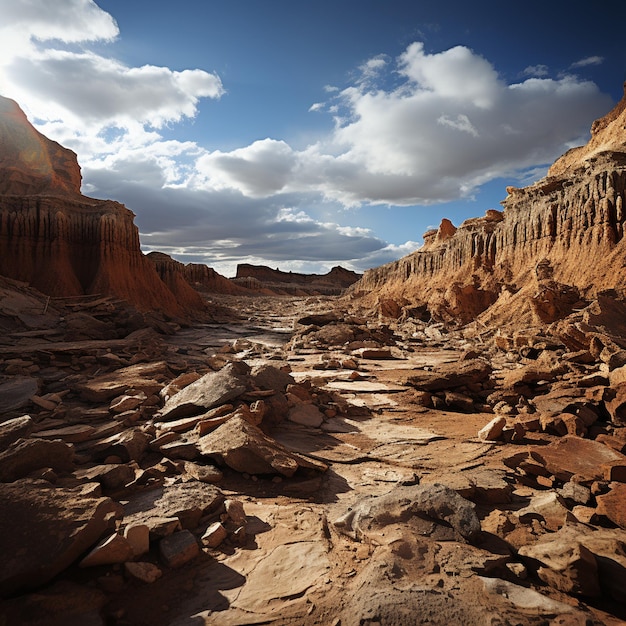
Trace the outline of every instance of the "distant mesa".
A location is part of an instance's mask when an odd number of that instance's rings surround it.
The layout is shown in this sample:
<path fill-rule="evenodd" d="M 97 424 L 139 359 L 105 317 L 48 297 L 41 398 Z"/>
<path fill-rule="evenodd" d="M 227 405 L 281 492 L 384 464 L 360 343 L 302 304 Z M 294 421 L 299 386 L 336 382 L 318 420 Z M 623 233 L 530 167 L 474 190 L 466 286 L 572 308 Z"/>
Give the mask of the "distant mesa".
<path fill-rule="evenodd" d="M 270 293 L 286 295 L 339 295 L 360 279 L 362 275 L 338 266 L 334 267 L 326 274 L 321 275 L 315 274 L 304 274 L 275 270 L 265 266 L 259 266 L 247 264 L 239 264 L 237 268 L 236 277 L 233 282 L 248 289 Z"/>

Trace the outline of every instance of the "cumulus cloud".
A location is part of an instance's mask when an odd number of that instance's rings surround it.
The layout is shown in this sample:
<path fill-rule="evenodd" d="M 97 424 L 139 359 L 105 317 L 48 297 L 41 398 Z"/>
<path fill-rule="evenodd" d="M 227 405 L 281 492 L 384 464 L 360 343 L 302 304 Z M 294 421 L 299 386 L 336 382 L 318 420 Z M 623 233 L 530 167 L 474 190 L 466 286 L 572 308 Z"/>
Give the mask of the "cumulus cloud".
<path fill-rule="evenodd" d="M 30 0 L 26 2 L 0 0 L 0 77 L 4 95 L 17 99 L 42 132 L 79 153 L 86 194 L 120 200 L 135 211 L 145 250 L 164 250 L 185 261 L 203 262 L 232 275 L 236 263 L 247 261 L 299 271 L 325 271 L 338 264 L 360 271 L 393 260 L 418 248 L 415 240 L 391 245 L 360 224 L 358 208 L 363 205 L 431 205 L 471 196 L 485 182 L 537 168 L 584 140 L 591 121 L 607 110 L 612 102 L 594 84 L 570 75 L 556 80 L 548 78 L 546 66 L 527 67 L 520 82 L 507 83 L 491 62 L 465 46 L 429 53 L 421 42 L 412 43 L 396 60 L 379 54 L 355 68 L 351 83 L 341 88 L 326 85 L 324 99 L 312 105 L 310 111 L 333 116 L 334 128 L 299 150 L 280 138 L 265 138 L 232 150 L 209 150 L 193 141 L 166 140 L 167 125 L 198 115 L 198 104 L 202 98 L 217 99 L 227 94 L 219 76 L 204 69 L 175 70 L 150 64 L 132 68 L 115 57 L 115 40 L 123 36 L 114 19 L 91 0 Z M 578 68 L 598 62 L 591 56 L 574 64 Z"/>

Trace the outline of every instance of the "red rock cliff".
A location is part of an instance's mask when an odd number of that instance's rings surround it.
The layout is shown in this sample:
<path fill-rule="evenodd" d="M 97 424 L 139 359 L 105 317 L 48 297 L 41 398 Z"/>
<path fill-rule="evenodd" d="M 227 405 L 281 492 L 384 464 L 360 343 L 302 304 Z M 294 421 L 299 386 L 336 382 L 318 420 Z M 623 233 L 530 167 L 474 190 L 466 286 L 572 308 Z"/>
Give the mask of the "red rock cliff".
<path fill-rule="evenodd" d="M 613 288 L 623 291 L 626 277 L 626 245 L 624 241 L 624 197 L 626 193 L 626 96 L 608 115 L 593 124 L 591 141 L 586 146 L 569 151 L 554 164 L 545 178 L 524 189 L 508 188 L 503 213 L 491 210 L 482 218 L 467 220 L 455 231 L 446 219 L 439 230 L 426 232 L 424 247 L 393 263 L 367 271 L 350 292 L 370 297 L 404 299 L 406 304 L 427 303 L 435 317 L 468 322 L 487 309 L 501 312 L 499 320 L 506 320 L 506 311 L 528 317 L 532 311 L 532 297 L 546 280 L 536 272 L 537 265 L 543 262 L 550 266 L 550 285 L 570 285 L 583 296 L 591 297 L 601 290 Z"/>
<path fill-rule="evenodd" d="M 16 103 L 0 96 L 0 274 L 29 283 L 44 293 L 55 296 L 81 295 L 99 293 L 116 296 L 128 301 L 142 311 L 159 310 L 171 315 L 184 316 L 187 312 L 171 291 L 159 277 L 154 267 L 140 251 L 138 231 L 134 223 L 134 214 L 118 202 L 91 199 L 80 194 L 81 176 L 75 153 L 46 138 L 34 129 Z"/>

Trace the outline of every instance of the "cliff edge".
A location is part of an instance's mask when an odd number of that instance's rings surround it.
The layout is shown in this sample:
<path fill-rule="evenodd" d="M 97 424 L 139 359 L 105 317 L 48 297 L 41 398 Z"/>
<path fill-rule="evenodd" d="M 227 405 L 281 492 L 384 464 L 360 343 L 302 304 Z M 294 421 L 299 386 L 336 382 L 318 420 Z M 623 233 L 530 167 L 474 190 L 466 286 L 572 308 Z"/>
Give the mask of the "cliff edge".
<path fill-rule="evenodd" d="M 183 286 L 174 294 L 161 279 L 153 266 L 141 252 L 138 230 L 134 223 L 134 214 L 122 204 L 108 200 L 95 200 L 80 193 L 81 174 L 75 153 L 46 138 L 34 128 L 14 101 L 0 96 L 0 251 L 0 274 L 27 283 L 50 296 L 71 296 L 89 294 L 113 295 L 129 302 L 141 311 L 157 310 L 171 316 L 184 317 L 205 308 L 197 294 L 189 285 Z"/>
<path fill-rule="evenodd" d="M 425 233 L 423 247 L 398 261 L 370 270 L 350 290 L 351 297 L 363 297 L 365 302 L 377 302 L 381 309 L 397 311 L 398 315 L 417 306 L 425 307 L 434 319 L 464 324 L 478 318 L 485 324 L 549 322 L 559 319 L 602 290 L 615 289 L 621 297 L 626 276 L 626 248 L 624 242 L 624 198 L 626 191 L 626 95 L 613 110 L 593 124 L 591 138 L 587 145 L 569 151 L 557 160 L 546 177 L 526 188 L 508 187 L 502 211 L 488 210 L 484 217 L 469 219 L 456 228 L 446 219 L 438 229 Z M 396 302 L 395 308 L 387 305 L 390 300 Z"/>

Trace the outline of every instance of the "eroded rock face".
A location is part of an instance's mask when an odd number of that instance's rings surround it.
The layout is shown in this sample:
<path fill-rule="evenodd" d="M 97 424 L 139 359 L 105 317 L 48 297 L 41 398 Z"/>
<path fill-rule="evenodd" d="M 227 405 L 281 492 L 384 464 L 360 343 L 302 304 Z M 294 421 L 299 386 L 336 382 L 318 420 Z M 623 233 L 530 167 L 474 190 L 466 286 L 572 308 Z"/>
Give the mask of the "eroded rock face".
<path fill-rule="evenodd" d="M 80 170 L 74 153 L 47 139 L 35 130 L 14 101 L 0 97 L 0 250 L 0 274 L 28 283 L 46 294 L 54 296 L 70 296 L 88 294 L 108 294 L 126 300 L 142 311 L 157 310 L 182 317 L 186 309 L 203 308 L 201 302 L 173 293 L 159 277 L 154 268 L 141 252 L 138 232 L 132 212 L 117 202 L 88 198 L 80 194 Z"/>
<path fill-rule="evenodd" d="M 454 318 L 465 323 L 489 307 L 498 322 L 533 321 L 550 322 L 566 315 L 577 301 L 578 289 L 585 296 L 595 296 L 600 290 L 620 287 L 626 276 L 626 270 L 622 261 L 624 253 L 624 219 L 623 198 L 626 191 L 626 134 L 624 130 L 626 100 L 622 100 L 613 111 L 594 123 L 591 140 L 587 146 L 568 152 L 551 168 L 547 177 L 524 189 L 508 187 L 503 214 L 490 209 L 484 217 L 466 220 L 455 231 L 446 219 L 438 230 L 424 234 L 424 247 L 398 261 L 367 271 L 350 292 L 375 294 L 376 299 L 407 298 L 416 303 L 428 303 L 431 311 L 438 319 Z M 552 277 L 538 276 L 530 270 L 544 259 L 554 268 Z M 530 303 L 536 294 L 535 311 Z M 547 288 L 550 280 L 557 290 Z M 469 314 L 463 314 L 463 307 L 469 308 Z"/>

